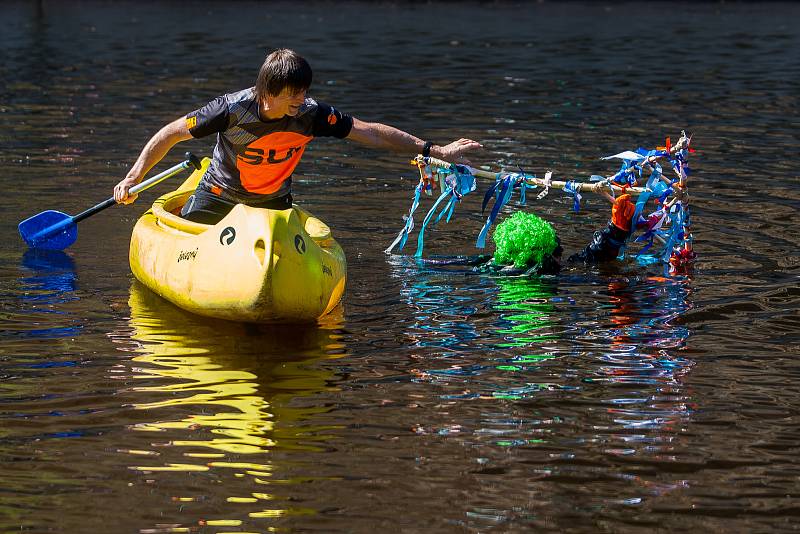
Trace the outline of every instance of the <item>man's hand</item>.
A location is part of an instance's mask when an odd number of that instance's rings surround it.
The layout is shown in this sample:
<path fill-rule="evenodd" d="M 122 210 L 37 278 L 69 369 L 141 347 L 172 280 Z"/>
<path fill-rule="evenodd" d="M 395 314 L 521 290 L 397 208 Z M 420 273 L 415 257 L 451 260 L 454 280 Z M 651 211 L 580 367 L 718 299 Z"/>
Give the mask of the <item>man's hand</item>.
<path fill-rule="evenodd" d="M 117 203 L 126 204 L 133 203 L 139 194 L 129 194 L 129 189 L 139 182 L 133 178 L 129 176 L 118 183 L 114 188 L 114 198 Z"/>
<path fill-rule="evenodd" d="M 469 162 L 461 157 L 465 153 L 482 147 L 481 143 L 468 139 L 463 138 L 444 146 L 436 146 L 432 147 L 431 152 L 433 156 L 446 161 L 451 161 L 467 163 Z"/>

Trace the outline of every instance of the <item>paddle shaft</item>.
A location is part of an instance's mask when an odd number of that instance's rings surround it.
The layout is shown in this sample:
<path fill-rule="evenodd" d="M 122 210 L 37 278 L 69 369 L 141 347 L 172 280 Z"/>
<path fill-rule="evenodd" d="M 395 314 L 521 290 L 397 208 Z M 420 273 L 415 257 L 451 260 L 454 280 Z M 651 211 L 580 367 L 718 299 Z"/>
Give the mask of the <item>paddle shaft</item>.
<path fill-rule="evenodd" d="M 46 237 L 56 234 L 67 227 L 83 220 L 117 203 L 112 197 L 74 216 L 65 219 L 53 225 L 43 229 L 31 237 L 31 242 L 35 243 Z M 201 165 L 199 159 L 188 151 L 186 154 L 186 160 L 139 184 L 131 188 L 128 192 L 134 194 L 147 189 L 177 174 L 187 168 L 192 167 L 199 169 Z"/>
<path fill-rule="evenodd" d="M 161 182 L 194 165 L 190 158 L 166 170 L 161 173 L 146 180 L 129 189 L 129 194 L 136 194 L 156 185 Z M 79 222 L 117 203 L 113 197 L 104 201 L 72 217 L 71 221 L 75 223 Z"/>
<path fill-rule="evenodd" d="M 599 193 L 608 186 L 605 183 L 601 182 L 590 183 L 574 182 L 575 190 L 581 192 L 588 192 Z M 615 184 L 609 184 L 616 192 L 642 193 L 648 190 L 642 187 L 630 187 L 624 188 Z M 432 157 L 425 158 L 425 161 L 432 165 L 447 169 L 451 169 L 454 164 Z M 496 180 L 498 175 L 495 173 L 478 169 L 469 168 L 471 172 L 474 176 Z M 524 181 L 528 184 L 547 187 L 545 180 L 526 176 Z M 551 180 L 548 187 L 558 188 L 562 188 L 569 182 L 563 181 Z"/>

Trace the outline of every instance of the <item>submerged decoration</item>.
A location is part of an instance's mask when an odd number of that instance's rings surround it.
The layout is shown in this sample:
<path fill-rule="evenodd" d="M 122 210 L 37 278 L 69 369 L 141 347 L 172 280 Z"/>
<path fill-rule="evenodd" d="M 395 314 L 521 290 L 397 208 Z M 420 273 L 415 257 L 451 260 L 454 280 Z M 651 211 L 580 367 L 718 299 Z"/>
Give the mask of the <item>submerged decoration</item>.
<path fill-rule="evenodd" d="M 435 224 L 444 218 L 449 223 L 456 206 L 466 194 L 476 190 L 476 177 L 495 180 L 485 192 L 482 204 L 482 214 L 493 199 L 494 203 L 476 240 L 476 248 L 484 248 L 487 235 L 502 210 L 510 201 L 515 190 L 519 191 L 519 206 L 527 205 L 526 189 L 543 188 L 536 197 L 537 201 L 546 197 L 553 188 L 560 189 L 573 199 L 573 208 L 577 213 L 581 208 L 582 192 L 610 194 L 612 198 L 619 194 L 629 194 L 636 199 L 631 227 L 641 230 L 641 234 L 629 239 L 644 244 L 635 258 L 642 266 L 662 262 L 666 273 L 673 274 L 685 273 L 697 256 L 693 250 L 687 181 L 690 171 L 688 160 L 692 138 L 683 131 L 678 142 L 673 146 L 667 137 L 665 146 L 650 150 L 641 148 L 600 158 L 604 160 L 623 160 L 619 170 L 611 176 L 592 175 L 587 182 L 572 180 L 562 181 L 552 180 L 552 172 L 548 171 L 542 179 L 525 172 L 495 173 L 419 155 L 411 163 L 419 168 L 420 177 L 408 215 L 404 216 L 405 225 L 385 252 L 402 249 L 414 227 L 414 214 L 419 206 L 422 193 L 430 196 L 437 187 L 441 193 L 424 218 L 418 235 L 415 256 L 421 257 L 424 246 L 424 231 L 430 223 Z M 652 200 L 657 208 L 645 216 L 646 205 Z M 663 165 L 671 167 L 672 172 L 665 173 Z"/>
<path fill-rule="evenodd" d="M 493 236 L 496 247 L 494 257 L 495 264 L 513 264 L 517 269 L 533 264 L 540 264 L 546 256 L 552 254 L 558 245 L 556 233 L 552 226 L 546 221 L 534 214 L 518 211 L 498 226 Z"/>

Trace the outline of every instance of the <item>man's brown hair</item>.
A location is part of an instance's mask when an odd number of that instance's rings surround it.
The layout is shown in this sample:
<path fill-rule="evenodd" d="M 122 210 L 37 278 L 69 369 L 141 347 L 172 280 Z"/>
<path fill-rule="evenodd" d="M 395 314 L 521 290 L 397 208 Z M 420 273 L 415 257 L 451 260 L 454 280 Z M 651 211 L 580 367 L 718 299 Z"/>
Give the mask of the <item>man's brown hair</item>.
<path fill-rule="evenodd" d="M 269 54 L 266 58 L 259 72 L 255 86 L 255 90 L 259 103 L 262 103 L 267 96 L 278 96 L 283 90 L 288 88 L 293 93 L 308 90 L 312 81 L 312 69 L 306 60 L 291 49 L 278 49 Z"/>

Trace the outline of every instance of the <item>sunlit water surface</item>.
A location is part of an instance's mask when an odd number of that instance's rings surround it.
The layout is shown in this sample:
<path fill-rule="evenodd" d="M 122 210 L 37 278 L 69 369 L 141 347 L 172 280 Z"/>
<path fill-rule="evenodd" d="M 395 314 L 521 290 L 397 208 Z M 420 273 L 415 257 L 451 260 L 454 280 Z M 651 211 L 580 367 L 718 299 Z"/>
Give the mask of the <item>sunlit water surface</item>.
<path fill-rule="evenodd" d="M 798 318 L 797 113 L 800 88 L 798 8 L 791 4 L 473 4 L 123 3 L 7 2 L 0 5 L 0 184 L 0 294 L 0 531 L 79 532 L 260 532 L 267 531 L 372 532 L 381 528 L 410 532 L 567 530 L 571 531 L 756 531 L 797 529 L 800 507 Z M 690 276 L 663 278 L 660 268 L 644 269 L 629 261 L 606 269 L 570 268 L 556 278 L 500 277 L 382 252 L 402 225 L 416 179 L 407 157 L 377 152 L 326 138 L 313 142 L 296 174 L 295 199 L 330 224 L 349 257 L 349 282 L 343 305 L 316 327 L 260 327 L 202 319 L 177 309 L 134 281 L 126 259 L 132 224 L 158 193 L 147 192 L 131 207 L 110 209 L 80 224 L 80 239 L 65 253 L 28 253 L 15 230 L 20 219 L 49 208 L 75 213 L 107 197 L 155 129 L 221 93 L 249 86 L 268 48 L 292 46 L 308 57 L 315 69 L 314 96 L 366 120 L 385 121 L 441 143 L 465 135 L 485 144 L 473 162 L 579 179 L 616 170 L 598 157 L 641 146 L 652 147 L 685 129 L 695 134 L 691 193 L 698 264 Z M 553 194 L 527 207 L 554 223 L 568 253 L 578 250 L 607 218 L 607 207 L 593 198 L 575 215 L 568 198 Z M 426 257 L 476 254 L 481 193 L 459 205 L 452 222 L 428 231 Z M 209 139 L 185 144 L 198 154 L 209 154 Z"/>

